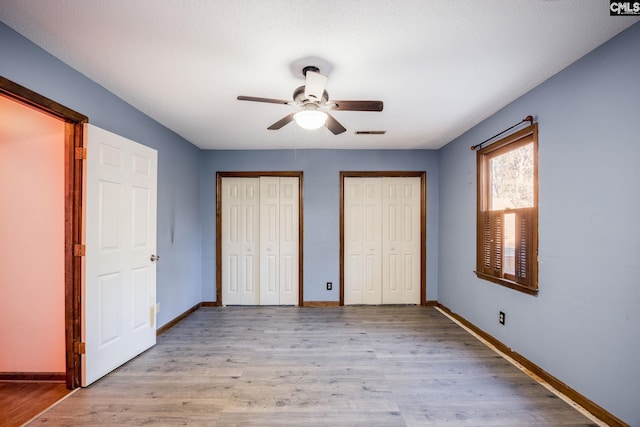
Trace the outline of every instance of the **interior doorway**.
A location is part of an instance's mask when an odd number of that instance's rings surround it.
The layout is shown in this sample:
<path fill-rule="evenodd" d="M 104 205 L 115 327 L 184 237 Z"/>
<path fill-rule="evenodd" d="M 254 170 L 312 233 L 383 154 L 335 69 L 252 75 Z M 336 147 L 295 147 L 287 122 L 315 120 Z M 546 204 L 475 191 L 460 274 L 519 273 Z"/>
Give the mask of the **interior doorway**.
<path fill-rule="evenodd" d="M 46 373 L 54 378 L 64 378 L 65 367 L 64 306 L 64 143 L 64 122 L 0 95 L 0 349 L 0 372 L 35 372 Z"/>
<path fill-rule="evenodd" d="M 41 114 L 47 115 L 62 121 L 62 131 L 56 144 L 60 143 L 61 169 L 63 176 L 60 180 L 62 188 L 61 195 L 64 199 L 60 205 L 62 210 L 61 244 L 63 251 L 60 256 L 60 261 L 63 265 L 59 266 L 64 284 L 61 290 L 60 300 L 64 301 L 64 317 L 62 334 L 64 335 L 64 372 L 59 375 L 55 373 L 27 371 L 4 373 L 0 378 L 7 379 L 38 380 L 64 379 L 68 389 L 79 387 L 80 373 L 79 345 L 80 337 L 80 312 L 82 233 L 82 189 L 83 167 L 83 124 L 89 121 L 87 117 L 0 76 L 0 96 L 21 106 L 26 106 Z M 40 253 L 25 253 L 24 256 L 33 260 L 33 266 L 37 266 L 38 258 L 47 256 Z M 48 212 L 41 212 L 42 216 Z"/>

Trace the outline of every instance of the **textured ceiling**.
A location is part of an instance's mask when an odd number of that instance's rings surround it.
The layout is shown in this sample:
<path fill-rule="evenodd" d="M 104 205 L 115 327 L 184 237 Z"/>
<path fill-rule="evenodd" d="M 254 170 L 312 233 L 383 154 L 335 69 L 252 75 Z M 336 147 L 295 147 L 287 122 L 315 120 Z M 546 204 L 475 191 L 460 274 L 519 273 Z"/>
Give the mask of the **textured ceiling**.
<path fill-rule="evenodd" d="M 235 0 L 0 0 L 0 20 L 132 105 L 203 149 L 341 148 L 439 148 L 635 22 L 639 17 L 609 17 L 608 1 L 599 0 Z M 292 123 L 275 132 L 266 128 L 294 110 L 294 106 L 237 101 L 238 94 L 290 100 L 294 89 L 302 84 L 301 67 L 319 64 L 321 72 L 329 76 L 327 91 L 333 99 L 384 100 L 384 112 L 335 111 L 332 115 L 348 129 L 336 137 L 324 128 L 306 132 Z M 386 130 L 386 135 L 355 135 L 355 131 Z"/>

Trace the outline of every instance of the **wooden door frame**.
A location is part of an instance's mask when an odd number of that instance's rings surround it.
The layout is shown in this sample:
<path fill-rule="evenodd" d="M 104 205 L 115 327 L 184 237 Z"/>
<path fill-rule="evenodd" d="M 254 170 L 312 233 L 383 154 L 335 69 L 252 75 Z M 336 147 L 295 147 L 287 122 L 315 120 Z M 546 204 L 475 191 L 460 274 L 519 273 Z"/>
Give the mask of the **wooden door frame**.
<path fill-rule="evenodd" d="M 420 205 L 420 283 L 421 290 L 420 295 L 420 305 L 427 305 L 426 296 L 426 171 L 340 171 L 340 177 L 339 201 L 340 205 L 340 228 L 339 232 L 340 236 L 339 270 L 340 292 L 340 306 L 344 306 L 344 238 L 345 234 L 344 229 L 345 225 L 344 216 L 344 179 L 348 177 L 351 178 L 371 178 L 394 177 L 420 177 L 420 192 L 421 196 Z"/>
<path fill-rule="evenodd" d="M 298 178 L 298 198 L 299 196 L 298 228 L 298 306 L 303 306 L 303 217 L 303 171 L 281 171 L 277 172 L 269 171 L 265 172 L 255 171 L 249 171 L 247 172 L 217 172 L 216 175 L 216 297 L 215 306 L 220 306 L 223 304 L 222 297 L 222 237 L 221 233 L 222 223 L 222 178 L 258 178 L 262 176 L 275 177 L 294 177 Z"/>
<path fill-rule="evenodd" d="M 76 348 L 81 340 L 81 294 L 82 252 L 81 247 L 83 235 L 82 211 L 83 157 L 84 137 L 83 133 L 84 123 L 88 123 L 88 117 L 66 107 L 29 89 L 0 76 L 0 94 L 19 103 L 30 106 L 36 110 L 64 121 L 65 185 L 65 243 L 64 247 L 65 295 L 65 379 L 67 388 L 72 389 L 80 386 L 81 371 L 80 355 Z M 25 373 L 24 379 L 47 379 L 34 374 Z"/>

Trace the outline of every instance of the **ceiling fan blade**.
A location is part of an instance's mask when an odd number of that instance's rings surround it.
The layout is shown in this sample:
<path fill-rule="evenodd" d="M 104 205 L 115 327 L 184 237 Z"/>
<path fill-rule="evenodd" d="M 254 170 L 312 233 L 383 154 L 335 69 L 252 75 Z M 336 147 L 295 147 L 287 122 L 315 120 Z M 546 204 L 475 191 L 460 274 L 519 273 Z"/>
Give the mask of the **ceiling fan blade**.
<path fill-rule="evenodd" d="M 305 74 L 306 79 L 305 88 L 305 98 L 314 101 L 320 101 L 324 92 L 328 77 L 321 74 L 315 71 L 307 70 Z"/>
<path fill-rule="evenodd" d="M 327 120 L 325 126 L 335 135 L 337 135 L 346 131 L 346 128 L 339 123 L 334 117 L 329 114 L 327 114 Z"/>
<path fill-rule="evenodd" d="M 372 101 L 363 101 L 341 100 L 333 100 L 329 101 L 335 105 L 334 109 L 344 111 L 383 111 L 383 102 L 371 100 Z"/>
<path fill-rule="evenodd" d="M 292 113 L 284 117 L 267 128 L 269 130 L 277 130 L 294 120 L 294 117 L 295 113 Z"/>
<path fill-rule="evenodd" d="M 237 100 L 247 101 L 262 102 L 267 103 L 284 104 L 288 104 L 291 102 L 290 101 L 268 98 L 257 97 L 245 96 L 239 96 L 238 95 Z"/>

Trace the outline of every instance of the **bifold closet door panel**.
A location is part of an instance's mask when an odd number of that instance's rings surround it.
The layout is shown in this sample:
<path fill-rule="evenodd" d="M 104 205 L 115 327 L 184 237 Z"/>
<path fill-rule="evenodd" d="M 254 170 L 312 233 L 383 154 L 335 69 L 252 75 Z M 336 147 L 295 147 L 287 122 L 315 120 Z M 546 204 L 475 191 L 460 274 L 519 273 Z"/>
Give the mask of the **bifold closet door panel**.
<path fill-rule="evenodd" d="M 278 177 L 260 177 L 260 233 L 259 237 L 260 245 L 260 305 L 280 305 L 279 296 L 279 243 L 280 225 L 279 216 L 280 204 L 279 200 L 280 188 Z"/>
<path fill-rule="evenodd" d="M 407 178 L 383 177 L 382 181 L 383 207 L 382 211 L 383 221 L 382 231 L 383 249 L 382 263 L 383 279 L 382 295 L 384 304 L 420 304 L 420 258 L 420 187 L 420 178 Z"/>
<path fill-rule="evenodd" d="M 382 181 L 378 178 L 344 178 L 344 216 L 345 225 L 344 248 L 345 304 L 382 304 L 382 272 L 381 268 L 382 254 L 381 211 Z"/>
<path fill-rule="evenodd" d="M 299 263 L 299 201 L 298 178 L 294 177 L 260 177 L 260 305 L 298 305 Z"/>
<path fill-rule="evenodd" d="M 260 303 L 259 285 L 260 275 L 259 266 L 260 248 L 259 244 L 260 216 L 260 183 L 258 178 L 223 178 L 222 183 L 222 276 L 222 300 L 225 305 L 256 305 Z"/>
<path fill-rule="evenodd" d="M 280 177 L 280 205 L 279 220 L 280 224 L 279 245 L 279 305 L 297 305 L 299 297 L 299 220 L 299 180 L 295 177 Z"/>

